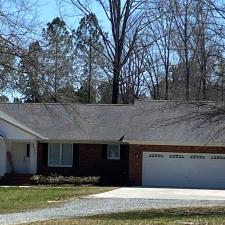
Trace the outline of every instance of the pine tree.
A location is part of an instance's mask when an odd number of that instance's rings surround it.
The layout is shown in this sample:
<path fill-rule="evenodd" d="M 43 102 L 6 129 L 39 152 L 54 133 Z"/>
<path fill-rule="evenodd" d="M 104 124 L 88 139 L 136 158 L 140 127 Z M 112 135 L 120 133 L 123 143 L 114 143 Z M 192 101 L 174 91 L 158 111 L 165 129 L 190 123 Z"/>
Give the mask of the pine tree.
<path fill-rule="evenodd" d="M 68 29 L 64 21 L 57 17 L 52 22 L 47 24 L 47 28 L 43 29 L 43 35 L 46 47 L 48 48 L 45 51 L 45 90 L 48 94 L 51 101 L 56 102 L 63 101 L 63 97 L 61 90 L 67 86 L 74 85 L 75 79 L 76 79 L 75 74 L 75 48 L 74 43 L 73 32 L 71 33 Z M 71 99 L 75 97 L 71 95 Z"/>
<path fill-rule="evenodd" d="M 30 44 L 29 49 L 26 55 L 21 59 L 18 79 L 18 90 L 21 92 L 23 101 L 26 102 L 40 102 L 44 99 L 42 99 L 43 89 L 42 84 L 43 86 L 43 61 L 43 50 L 40 45 L 41 44 L 37 41 Z"/>
<path fill-rule="evenodd" d="M 80 20 L 79 25 L 76 31 L 76 45 L 78 52 L 79 61 L 79 65 L 81 65 L 80 70 L 80 85 L 79 96 L 82 96 L 80 100 L 83 102 L 91 103 L 96 101 L 96 98 L 99 75 L 101 74 L 100 71 L 101 64 L 103 60 L 101 52 L 103 51 L 103 46 L 100 34 L 98 28 L 98 22 L 97 18 L 95 14 L 91 13 L 91 14 L 85 16 Z"/>

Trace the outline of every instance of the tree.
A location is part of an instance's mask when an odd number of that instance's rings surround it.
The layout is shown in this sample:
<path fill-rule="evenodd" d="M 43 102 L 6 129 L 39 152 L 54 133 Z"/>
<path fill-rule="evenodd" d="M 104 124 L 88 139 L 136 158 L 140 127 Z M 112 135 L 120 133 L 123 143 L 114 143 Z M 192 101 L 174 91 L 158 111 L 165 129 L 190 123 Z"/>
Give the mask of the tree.
<path fill-rule="evenodd" d="M 11 51 L 10 46 L 9 47 L 7 41 L 4 40 L 0 38 L 0 47 L 1 51 L 0 56 L 0 91 L 3 92 L 12 88 L 12 84 L 14 77 L 15 73 L 15 69 L 14 69 L 16 65 L 16 58 Z"/>
<path fill-rule="evenodd" d="M 119 0 L 111 0 L 105 1 L 101 0 L 97 0 L 97 2 L 101 8 L 104 14 L 105 18 L 109 20 L 110 26 L 110 36 L 106 35 L 102 28 L 103 27 L 98 26 L 99 33 L 101 34 L 106 51 L 102 52 L 110 64 L 111 64 L 113 81 L 112 86 L 112 98 L 111 103 L 115 104 L 118 102 L 121 73 L 122 68 L 126 63 L 131 54 L 133 48 L 138 39 L 140 34 L 143 30 L 146 25 L 144 19 L 144 4 L 147 0 L 127 0 L 123 1 Z M 89 7 L 84 4 L 86 3 L 79 0 L 70 0 L 71 5 L 72 4 L 82 11 L 86 16 L 91 14 L 92 12 Z M 129 32 L 129 40 L 126 38 Z"/>
<path fill-rule="evenodd" d="M 193 32 L 197 22 L 196 18 L 194 16 L 194 8 L 193 0 L 180 0 L 182 1 L 175 0 L 172 4 L 173 13 L 174 13 L 175 28 L 177 32 L 176 33 L 176 39 L 174 35 L 174 41 L 173 43 L 176 47 L 178 51 L 177 51 L 182 62 L 184 66 L 185 72 L 185 100 L 189 102 L 190 96 L 190 75 L 191 77 L 190 71 L 190 67 L 191 61 L 193 54 L 193 50 L 191 47 L 191 41 Z"/>
<path fill-rule="evenodd" d="M 173 51 L 172 46 L 172 41 L 174 30 L 175 24 L 172 6 L 171 1 L 163 0 L 159 0 L 151 4 L 151 8 L 149 9 L 149 13 L 159 15 L 158 19 L 148 24 L 147 32 L 153 35 L 145 35 L 145 42 L 153 42 L 154 47 L 150 46 L 155 51 L 149 51 L 145 54 L 152 54 L 150 57 L 146 56 L 147 63 L 147 67 L 151 66 L 158 67 L 154 69 L 153 73 L 159 70 L 161 75 L 159 76 L 163 77 L 164 83 L 164 90 L 162 90 L 163 96 L 159 96 L 159 89 L 156 95 L 156 89 L 154 91 L 154 99 L 163 98 L 167 101 L 169 98 L 169 84 L 170 74 L 171 60 Z M 151 64 L 149 64 L 149 60 L 155 61 Z M 153 4 L 155 10 L 151 11 Z M 151 71 L 151 68 L 147 68 L 148 71 Z M 160 87 L 153 87 L 156 88 Z M 154 81 L 153 84 L 154 86 Z"/>
<path fill-rule="evenodd" d="M 45 77 L 44 84 L 44 88 L 52 97 L 53 102 L 59 102 L 63 97 L 59 90 L 69 85 L 74 85 L 76 79 L 75 70 L 76 70 L 75 63 L 76 55 L 74 43 L 74 34 L 69 31 L 64 21 L 57 17 L 52 22 L 47 24 L 47 27 L 43 29 L 44 44 L 47 46 L 44 53 L 44 73 Z"/>
<path fill-rule="evenodd" d="M 41 44 L 38 41 L 31 43 L 29 47 L 28 53 L 21 59 L 19 72 L 18 75 L 18 88 L 21 93 L 22 93 L 23 99 L 26 102 L 40 102 L 44 99 L 42 99 L 43 91 L 43 79 L 44 81 L 43 72 L 43 50 L 40 45 Z"/>
<path fill-rule="evenodd" d="M 110 104 L 111 102 L 111 96 L 112 90 L 111 92 L 112 84 L 111 85 L 110 81 L 105 81 L 103 80 L 98 87 L 99 98 L 99 102 L 103 104 Z"/>
<path fill-rule="evenodd" d="M 12 59 L 20 59 L 27 53 L 24 50 L 28 42 L 32 37 L 35 31 L 37 23 L 36 22 L 36 12 L 37 0 L 8 0 L 6 1 L 0 1 L 0 46 L 1 44 L 0 53 L 1 57 L 4 58 L 4 63 L 3 61 L 2 66 L 7 65 L 8 69 L 10 69 L 15 71 L 19 70 L 16 63 L 11 63 Z"/>
<path fill-rule="evenodd" d="M 131 53 L 132 53 L 127 62 L 123 67 L 121 71 L 120 86 L 120 91 L 122 102 L 122 103 L 127 104 L 134 103 L 135 99 L 138 99 L 142 94 L 144 85 L 145 61 L 145 52 L 143 51 L 135 51 L 139 49 L 138 45 L 143 43 L 137 43 Z"/>
<path fill-rule="evenodd" d="M 92 13 L 86 16 L 85 16 L 80 20 L 79 25 L 76 31 L 76 48 L 78 52 L 77 55 L 79 59 L 78 61 L 80 68 L 81 87 L 80 91 L 87 91 L 87 97 L 86 99 L 88 103 L 95 102 L 96 98 L 97 84 L 99 76 L 101 73 L 100 68 L 103 58 L 100 52 L 103 52 L 103 46 L 100 33 L 98 29 L 99 25 L 95 14 Z"/>

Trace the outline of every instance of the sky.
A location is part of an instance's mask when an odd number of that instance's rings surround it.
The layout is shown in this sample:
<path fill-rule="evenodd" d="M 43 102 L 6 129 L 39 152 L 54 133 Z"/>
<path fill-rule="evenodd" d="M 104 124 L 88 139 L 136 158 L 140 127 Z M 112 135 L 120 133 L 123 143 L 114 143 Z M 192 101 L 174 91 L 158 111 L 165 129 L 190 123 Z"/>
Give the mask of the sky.
<path fill-rule="evenodd" d="M 39 13 L 39 20 L 45 25 L 49 22 L 50 22 L 57 16 L 62 17 L 68 26 L 73 29 L 77 27 L 82 16 L 77 10 L 76 14 L 75 11 L 69 4 L 65 5 L 60 5 L 60 12 L 59 9 L 59 5 L 57 4 L 58 0 L 39 0 L 38 15 Z M 99 23 L 103 26 L 105 30 L 109 30 L 109 24 L 107 20 L 105 19 L 104 14 L 100 9 L 100 8 L 93 4 L 93 10 L 97 16 L 99 20 Z M 92 0 L 92 4 L 94 1 Z"/>
<path fill-rule="evenodd" d="M 40 15 L 39 20 L 44 23 L 46 23 L 50 21 L 57 16 L 59 16 L 59 12 L 57 7 L 56 0 L 40 0 L 39 3 L 39 10 L 38 14 Z"/>

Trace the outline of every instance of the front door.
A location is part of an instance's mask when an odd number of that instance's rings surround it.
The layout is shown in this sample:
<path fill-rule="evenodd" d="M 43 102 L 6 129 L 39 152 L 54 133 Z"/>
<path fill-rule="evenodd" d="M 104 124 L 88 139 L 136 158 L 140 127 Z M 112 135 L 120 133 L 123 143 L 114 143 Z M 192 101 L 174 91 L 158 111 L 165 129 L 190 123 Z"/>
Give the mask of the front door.
<path fill-rule="evenodd" d="M 12 157 L 16 173 L 29 173 L 30 156 L 28 150 L 29 152 L 29 145 L 28 143 L 18 142 L 13 142 L 12 145 Z"/>

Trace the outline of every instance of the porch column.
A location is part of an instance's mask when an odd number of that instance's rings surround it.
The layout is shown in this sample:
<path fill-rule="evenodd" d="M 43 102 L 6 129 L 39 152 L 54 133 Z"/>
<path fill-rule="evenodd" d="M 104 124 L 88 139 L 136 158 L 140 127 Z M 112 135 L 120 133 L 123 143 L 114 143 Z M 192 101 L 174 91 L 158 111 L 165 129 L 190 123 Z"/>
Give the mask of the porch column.
<path fill-rule="evenodd" d="M 5 143 L 4 139 L 0 139 L 0 177 L 4 176 L 4 175 L 6 172 L 6 164 L 7 166 L 6 161 L 6 154 Z"/>
<path fill-rule="evenodd" d="M 11 171 L 7 156 L 7 152 L 11 152 L 12 154 L 12 144 L 11 140 L 7 140 L 9 139 L 5 140 L 5 145 L 4 143 L 5 149 L 5 160 L 6 158 L 5 165 L 5 173 L 10 173 L 13 171 Z"/>
<path fill-rule="evenodd" d="M 33 142 L 31 142 L 30 145 L 30 171 L 28 171 L 32 174 L 36 174 L 37 172 L 37 142 L 35 141 Z"/>

